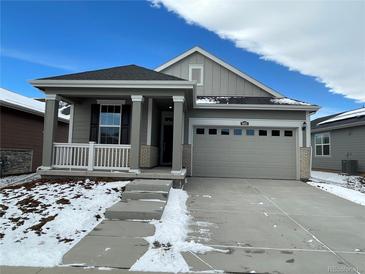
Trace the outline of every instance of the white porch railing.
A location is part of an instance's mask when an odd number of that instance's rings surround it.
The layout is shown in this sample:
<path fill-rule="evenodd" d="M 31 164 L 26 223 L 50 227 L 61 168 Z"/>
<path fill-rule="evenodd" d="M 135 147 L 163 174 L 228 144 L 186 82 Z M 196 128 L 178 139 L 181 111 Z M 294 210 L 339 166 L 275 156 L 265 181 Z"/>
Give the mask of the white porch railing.
<path fill-rule="evenodd" d="M 59 168 L 97 170 L 129 170 L 129 161 L 130 145 L 119 145 L 99 144 L 95 144 L 93 141 L 88 144 L 70 143 L 53 143 L 53 168 Z"/>

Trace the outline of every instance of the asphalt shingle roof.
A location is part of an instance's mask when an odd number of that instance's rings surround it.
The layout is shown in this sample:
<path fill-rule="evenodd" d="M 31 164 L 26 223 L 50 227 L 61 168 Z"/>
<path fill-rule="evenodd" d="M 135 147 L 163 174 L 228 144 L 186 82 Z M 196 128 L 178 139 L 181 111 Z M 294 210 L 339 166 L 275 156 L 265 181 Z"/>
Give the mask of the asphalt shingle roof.
<path fill-rule="evenodd" d="M 364 115 L 355 117 L 348 118 L 321 124 L 320 123 L 335 117 L 346 112 L 341 112 L 335 114 L 322 117 L 316 119 L 312 121 L 311 122 L 311 129 L 313 130 L 320 129 L 324 129 L 332 127 L 341 126 L 351 126 L 351 124 L 361 122 L 365 122 L 365 117 Z"/>
<path fill-rule="evenodd" d="M 177 77 L 154 71 L 140 66 L 134 65 L 127 65 L 125 66 L 120 66 L 97 70 L 63 75 L 38 79 L 39 80 L 160 80 L 164 81 L 185 80 Z"/>

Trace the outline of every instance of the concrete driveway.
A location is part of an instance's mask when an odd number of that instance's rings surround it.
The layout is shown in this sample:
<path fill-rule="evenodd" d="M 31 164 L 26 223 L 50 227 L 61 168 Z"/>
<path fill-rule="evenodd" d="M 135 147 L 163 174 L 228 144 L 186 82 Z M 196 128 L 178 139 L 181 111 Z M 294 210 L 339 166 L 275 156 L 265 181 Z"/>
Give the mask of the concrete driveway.
<path fill-rule="evenodd" d="M 218 249 L 230 250 L 228 254 L 217 252 L 210 252 L 204 255 L 200 254 L 185 253 L 184 256 L 188 263 L 195 271 L 216 269 L 230 272 L 249 273 L 254 270 L 258 273 L 361 273 L 365 272 L 365 207 L 353 203 L 310 186 L 302 182 L 285 180 L 232 179 L 224 178 L 190 178 L 185 188 L 189 194 L 188 208 L 196 224 L 191 229 L 190 238 Z"/>

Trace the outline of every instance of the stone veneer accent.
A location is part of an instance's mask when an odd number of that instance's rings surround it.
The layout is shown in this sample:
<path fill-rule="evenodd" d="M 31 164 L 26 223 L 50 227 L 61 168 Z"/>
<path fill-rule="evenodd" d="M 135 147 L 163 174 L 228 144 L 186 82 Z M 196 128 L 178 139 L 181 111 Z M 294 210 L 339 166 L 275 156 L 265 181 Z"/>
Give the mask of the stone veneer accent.
<path fill-rule="evenodd" d="M 1 175 L 4 176 L 20 174 L 32 172 L 32 168 L 33 150 L 29 149 L 0 149 L 1 171 Z"/>
<path fill-rule="evenodd" d="M 183 147 L 183 159 L 182 164 L 185 169 L 186 167 L 187 172 L 187 176 L 191 176 L 192 166 L 192 145 L 190 144 L 184 144 Z"/>
<path fill-rule="evenodd" d="M 310 177 L 311 152 L 311 148 L 309 147 L 301 147 L 300 150 L 300 179 L 303 180 L 308 180 Z"/>
<path fill-rule="evenodd" d="M 157 166 L 158 166 L 159 154 L 158 147 L 154 146 L 145 145 L 141 145 L 140 158 L 140 167 L 143 168 L 151 168 Z"/>

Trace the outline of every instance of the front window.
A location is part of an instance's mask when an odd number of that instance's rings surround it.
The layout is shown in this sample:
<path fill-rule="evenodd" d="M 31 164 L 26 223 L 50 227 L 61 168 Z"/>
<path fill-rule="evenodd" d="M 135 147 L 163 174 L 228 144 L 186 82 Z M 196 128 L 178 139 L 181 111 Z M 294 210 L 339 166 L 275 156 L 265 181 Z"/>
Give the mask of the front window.
<path fill-rule="evenodd" d="M 99 144 L 119 144 L 120 136 L 121 111 L 121 105 L 100 105 L 100 112 L 99 135 Z"/>
<path fill-rule="evenodd" d="M 321 134 L 316 134 L 315 137 L 315 155 L 318 156 L 330 156 L 330 134 L 328 133 L 325 133 Z"/>
<path fill-rule="evenodd" d="M 190 64 L 189 67 L 189 80 L 192 81 L 196 81 L 196 82 L 198 86 L 202 86 L 203 84 L 203 65 L 197 64 Z"/>

